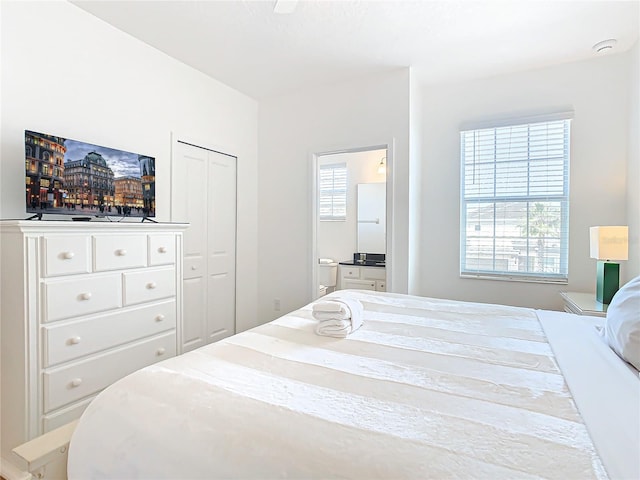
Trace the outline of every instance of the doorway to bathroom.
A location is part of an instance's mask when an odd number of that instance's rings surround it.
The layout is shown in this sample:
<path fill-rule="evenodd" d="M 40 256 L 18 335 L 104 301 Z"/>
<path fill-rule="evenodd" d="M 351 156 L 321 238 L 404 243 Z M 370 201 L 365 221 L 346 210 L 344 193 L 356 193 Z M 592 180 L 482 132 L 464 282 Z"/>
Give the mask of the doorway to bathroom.
<path fill-rule="evenodd" d="M 388 290 L 387 279 L 390 259 L 387 254 L 390 203 L 387 199 L 387 184 L 391 171 L 388 145 L 373 146 L 313 154 L 313 208 L 311 288 L 313 299 L 338 289 L 353 288 L 373 290 Z"/>

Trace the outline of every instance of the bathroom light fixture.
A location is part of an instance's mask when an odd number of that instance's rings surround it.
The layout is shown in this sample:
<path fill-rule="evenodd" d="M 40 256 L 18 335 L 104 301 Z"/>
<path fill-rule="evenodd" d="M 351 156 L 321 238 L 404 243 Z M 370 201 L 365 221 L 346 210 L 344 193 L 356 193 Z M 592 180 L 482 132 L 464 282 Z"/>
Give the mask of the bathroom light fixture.
<path fill-rule="evenodd" d="M 608 39 L 597 43 L 593 45 L 592 49 L 596 54 L 605 53 L 613 49 L 617 42 L 617 40 L 615 39 Z"/>
<path fill-rule="evenodd" d="M 386 157 L 383 157 L 380 162 L 377 169 L 377 173 L 380 174 L 385 174 L 386 172 L 386 165 L 385 163 Z"/>
<path fill-rule="evenodd" d="M 619 264 L 610 261 L 613 260 L 628 260 L 628 226 L 596 226 L 590 228 L 590 257 L 598 260 L 597 265 L 596 300 L 604 304 L 609 304 L 619 287 Z"/>

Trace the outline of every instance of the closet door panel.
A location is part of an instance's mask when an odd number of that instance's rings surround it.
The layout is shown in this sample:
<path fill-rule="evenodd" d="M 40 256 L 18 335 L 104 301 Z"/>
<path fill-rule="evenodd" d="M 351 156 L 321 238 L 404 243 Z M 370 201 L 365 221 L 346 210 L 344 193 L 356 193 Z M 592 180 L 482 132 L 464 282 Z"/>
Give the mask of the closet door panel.
<path fill-rule="evenodd" d="M 209 157 L 208 182 L 211 187 L 208 200 L 209 208 L 209 221 L 208 225 L 209 237 L 208 261 L 209 283 L 209 309 L 210 313 L 207 324 L 207 330 L 209 341 L 215 341 L 235 333 L 235 289 L 236 279 L 235 275 L 236 259 L 236 158 L 214 152 L 210 152 Z"/>
<path fill-rule="evenodd" d="M 183 285 L 183 298 L 185 314 L 184 314 L 182 334 L 182 343 L 183 353 L 205 345 L 206 341 L 206 337 L 203 320 L 206 314 L 206 286 L 204 282 L 206 277 L 200 276 L 192 278 L 185 278 Z"/>

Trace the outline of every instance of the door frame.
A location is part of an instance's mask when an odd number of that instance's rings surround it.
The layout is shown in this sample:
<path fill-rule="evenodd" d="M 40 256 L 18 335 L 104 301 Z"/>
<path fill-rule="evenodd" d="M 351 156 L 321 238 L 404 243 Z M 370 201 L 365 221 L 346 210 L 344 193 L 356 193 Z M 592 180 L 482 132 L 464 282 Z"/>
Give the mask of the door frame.
<path fill-rule="evenodd" d="M 319 221 L 318 208 L 318 169 L 319 157 L 335 154 L 354 153 L 376 150 L 386 149 L 386 196 L 385 257 L 387 261 L 386 267 L 386 291 L 393 291 L 392 278 L 393 265 L 392 248 L 393 213 L 394 209 L 393 200 L 393 166 L 394 140 L 388 142 L 356 147 L 349 147 L 334 149 L 316 149 L 310 156 L 311 201 L 311 244 L 309 253 L 311 273 L 309 283 L 310 302 L 317 297 L 317 289 L 316 280 L 318 273 L 318 253 L 317 242 Z"/>

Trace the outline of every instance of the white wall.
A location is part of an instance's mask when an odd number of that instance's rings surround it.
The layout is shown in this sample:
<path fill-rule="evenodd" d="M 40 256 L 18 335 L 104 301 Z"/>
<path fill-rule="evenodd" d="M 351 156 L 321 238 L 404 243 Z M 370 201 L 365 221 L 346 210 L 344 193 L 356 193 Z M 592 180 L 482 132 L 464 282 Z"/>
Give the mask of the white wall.
<path fill-rule="evenodd" d="M 263 101 L 258 109 L 257 102 L 174 60 L 66 2 L 0 2 L 2 37 L 0 184 L 0 218 L 24 218 L 23 130 L 33 129 L 128 150 L 155 154 L 157 161 L 158 220 L 168 220 L 171 132 L 202 140 L 238 157 L 238 330 L 242 330 L 275 317 L 273 298 L 281 299 L 283 313 L 309 301 L 311 241 L 311 154 L 315 153 L 390 143 L 390 187 L 394 194 L 391 254 L 393 291 L 476 300 L 558 307 L 557 286 L 460 279 L 458 275 L 459 162 L 458 133 L 460 122 L 488 117 L 529 113 L 569 106 L 576 110 L 572 136 L 570 278 L 569 290 L 593 290 L 596 264 L 588 256 L 588 225 L 629 223 L 633 248 L 628 265 L 622 264 L 623 280 L 640 273 L 638 242 L 640 236 L 638 130 L 638 45 L 631 53 L 540 70 L 453 85 L 418 87 L 405 69 Z"/>
<path fill-rule="evenodd" d="M 318 222 L 317 233 L 317 248 L 318 258 L 330 258 L 339 262 L 353 260 L 353 254 L 359 251 L 357 245 L 357 185 L 361 183 L 381 183 L 386 181 L 386 174 L 376 173 L 381 159 L 387 155 L 384 150 L 375 150 L 371 151 L 354 152 L 325 155 L 318 157 L 318 165 L 324 165 L 336 163 L 347 163 L 347 217 L 345 221 L 324 221 Z M 370 252 L 374 253 L 386 253 L 384 252 Z"/>
<path fill-rule="evenodd" d="M 0 167 L 0 218 L 24 218 L 24 130 L 29 129 L 135 152 L 144 152 L 156 157 L 157 220 L 169 221 L 171 138 L 172 132 L 202 140 L 238 157 L 238 331 L 256 325 L 257 268 L 257 102 L 231 89 L 118 30 L 68 2 L 49 2 L 1 2 L 2 58 L 2 92 Z"/>
<path fill-rule="evenodd" d="M 627 224 L 627 152 L 629 129 L 628 55 L 616 55 L 533 71 L 450 85 L 423 88 L 422 188 L 421 207 L 421 279 L 418 293 L 422 295 L 546 308 L 561 309 L 560 290 L 595 291 L 595 261 L 589 258 L 588 226 Z M 569 284 L 565 286 L 459 278 L 459 184 L 460 180 L 459 129 L 462 123 L 491 118 L 541 113 L 557 110 L 574 109 L 571 135 Z"/>
<path fill-rule="evenodd" d="M 409 73 L 407 68 L 388 73 L 267 100 L 260 103 L 259 120 L 259 282 L 260 288 L 258 312 L 261 319 L 265 321 L 278 315 L 274 308 L 274 299 L 281 299 L 281 313 L 300 307 L 311 300 L 311 222 L 312 154 L 318 153 L 389 144 L 388 158 L 391 171 L 386 177 L 394 194 L 391 250 L 392 274 L 391 283 L 394 291 L 407 291 L 408 241 L 408 129 Z"/>
<path fill-rule="evenodd" d="M 627 263 L 626 278 L 621 278 L 621 283 L 640 275 L 640 42 L 637 42 L 633 49 L 629 53 L 630 68 L 629 83 L 629 141 L 627 187 L 627 213 L 629 229 L 629 259 Z"/>

